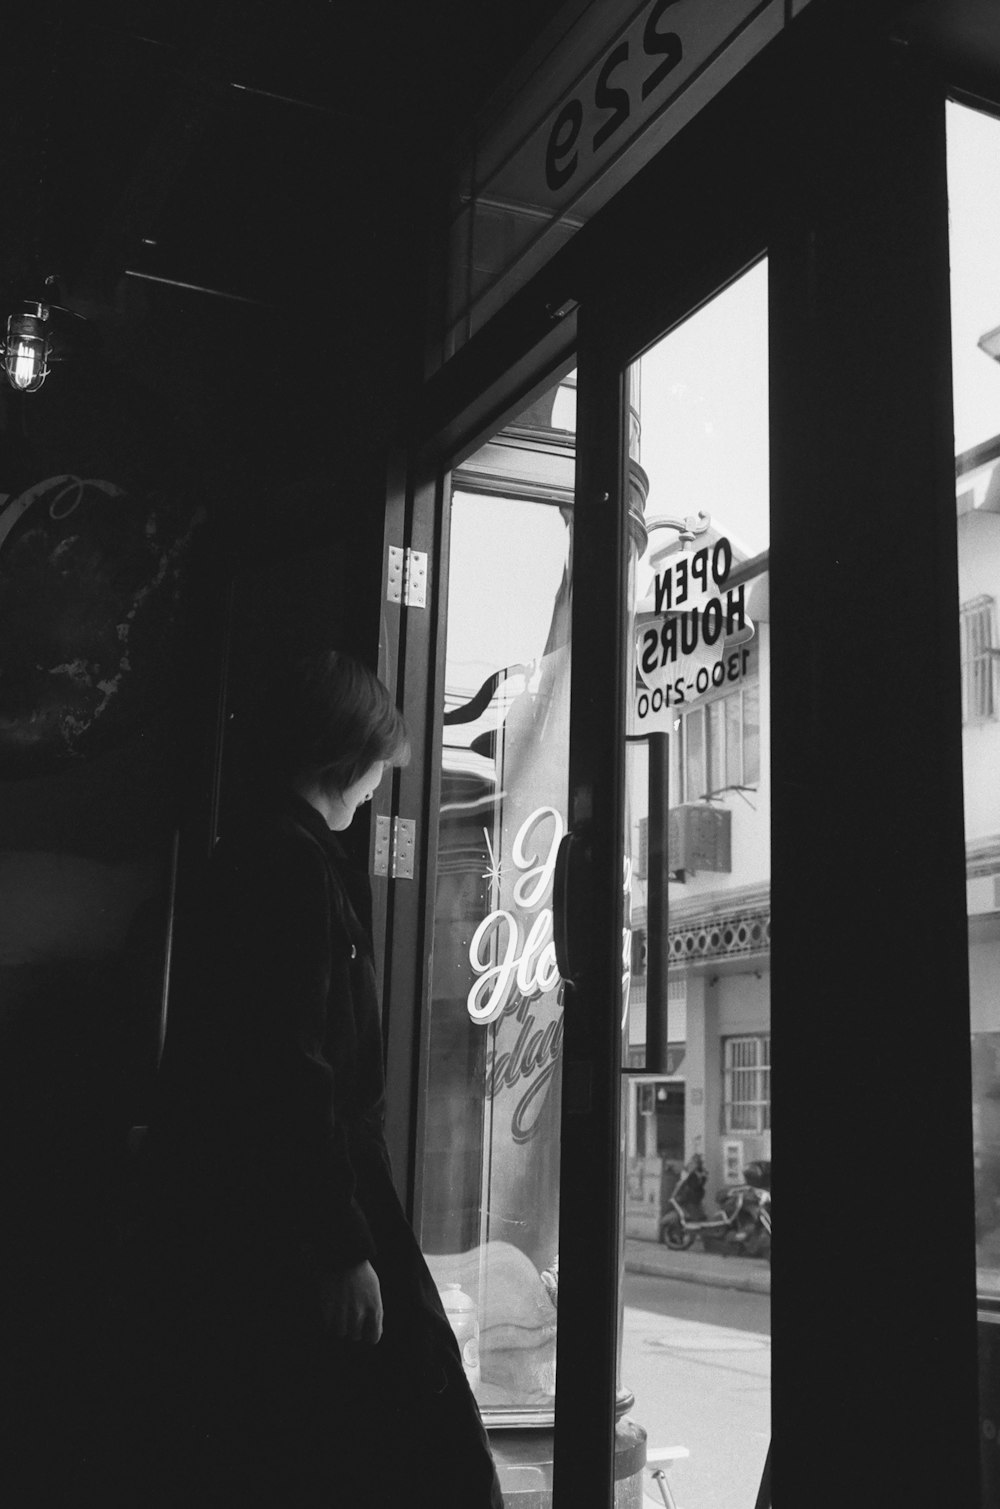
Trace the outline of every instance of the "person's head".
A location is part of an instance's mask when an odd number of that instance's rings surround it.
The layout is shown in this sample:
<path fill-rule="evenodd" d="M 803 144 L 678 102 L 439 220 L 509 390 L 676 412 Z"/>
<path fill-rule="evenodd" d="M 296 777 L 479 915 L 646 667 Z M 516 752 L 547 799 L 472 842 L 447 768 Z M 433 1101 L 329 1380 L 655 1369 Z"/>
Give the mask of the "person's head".
<path fill-rule="evenodd" d="M 262 731 L 274 774 L 305 796 L 337 832 L 348 826 L 358 806 L 372 796 L 387 766 L 405 764 L 409 757 L 409 742 L 405 724 L 386 686 L 361 662 L 343 651 L 329 651 L 296 660 L 279 678 L 265 704 Z"/>

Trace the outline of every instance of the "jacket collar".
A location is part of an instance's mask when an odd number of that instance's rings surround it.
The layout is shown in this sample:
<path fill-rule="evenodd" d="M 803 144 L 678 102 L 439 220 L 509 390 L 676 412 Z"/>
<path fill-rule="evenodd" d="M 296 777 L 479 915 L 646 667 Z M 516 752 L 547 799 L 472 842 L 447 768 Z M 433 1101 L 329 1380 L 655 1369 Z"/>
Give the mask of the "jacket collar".
<path fill-rule="evenodd" d="M 327 825 L 320 813 L 302 796 L 294 790 L 289 790 L 285 794 L 285 803 L 290 814 L 296 822 L 315 838 L 341 862 L 346 862 L 346 855 L 342 845 L 336 835 Z"/>
<path fill-rule="evenodd" d="M 337 834 L 330 830 L 321 815 L 298 792 L 290 791 L 286 793 L 286 809 L 290 817 L 316 839 L 333 861 L 356 918 L 360 920 L 366 936 L 370 937 L 372 922 L 370 885 L 367 873 L 355 865 L 348 855 Z"/>

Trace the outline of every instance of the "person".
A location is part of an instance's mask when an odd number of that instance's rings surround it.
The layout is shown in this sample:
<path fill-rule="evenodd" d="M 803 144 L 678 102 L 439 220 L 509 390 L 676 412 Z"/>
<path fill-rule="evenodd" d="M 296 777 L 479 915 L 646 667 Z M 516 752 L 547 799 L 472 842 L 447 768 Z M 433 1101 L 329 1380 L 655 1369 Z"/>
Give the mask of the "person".
<path fill-rule="evenodd" d="M 436 1287 L 396 1193 L 383 1132 L 385 1084 L 367 876 L 351 864 L 340 836 L 392 766 L 408 759 L 407 731 L 386 687 L 358 659 L 333 651 L 299 661 L 273 682 L 250 724 L 256 772 L 249 812 L 225 825 L 178 956 L 162 1065 L 143 1151 L 137 1224 L 149 1279 L 136 1333 L 147 1381 L 137 1436 L 146 1488 L 135 1503 L 340 1509 L 415 1497 L 448 1509 L 503 1509 L 488 1439 Z"/>

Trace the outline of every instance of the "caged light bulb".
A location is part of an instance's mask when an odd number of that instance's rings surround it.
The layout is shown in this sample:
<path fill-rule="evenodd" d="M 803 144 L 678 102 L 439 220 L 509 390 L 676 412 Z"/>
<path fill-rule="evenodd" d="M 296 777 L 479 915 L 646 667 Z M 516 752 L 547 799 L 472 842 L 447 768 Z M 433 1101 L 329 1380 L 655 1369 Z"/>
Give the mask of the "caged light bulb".
<path fill-rule="evenodd" d="M 20 392 L 35 392 L 42 386 L 49 369 L 50 341 L 44 327 L 50 312 L 44 304 L 34 304 L 27 311 L 13 314 L 8 318 L 5 348 L 5 369 L 11 385 Z"/>

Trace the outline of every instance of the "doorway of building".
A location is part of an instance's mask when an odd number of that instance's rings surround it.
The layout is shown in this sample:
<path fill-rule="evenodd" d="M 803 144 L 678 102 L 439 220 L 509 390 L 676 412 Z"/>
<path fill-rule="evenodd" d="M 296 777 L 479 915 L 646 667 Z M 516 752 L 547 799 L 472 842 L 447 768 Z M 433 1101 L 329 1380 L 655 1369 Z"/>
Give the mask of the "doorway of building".
<path fill-rule="evenodd" d="M 684 1086 L 663 1081 L 655 1084 L 653 1113 L 654 1117 L 655 1155 L 663 1161 L 683 1159 L 684 1149 Z"/>

